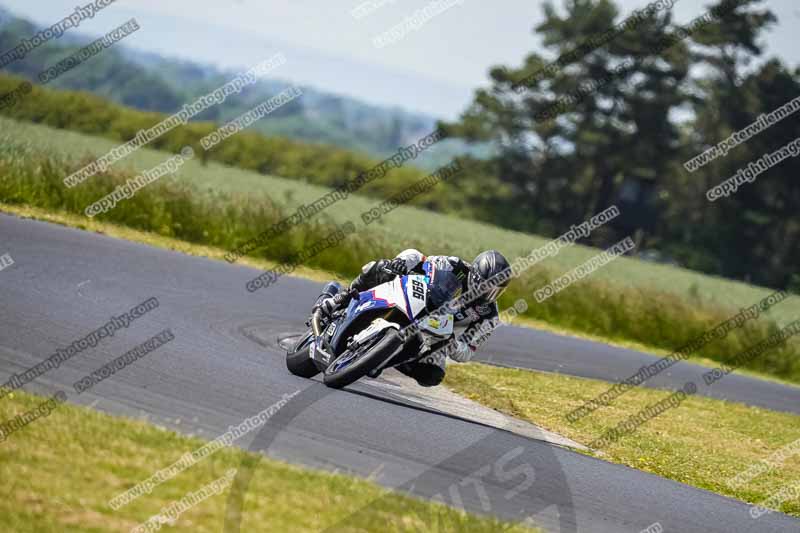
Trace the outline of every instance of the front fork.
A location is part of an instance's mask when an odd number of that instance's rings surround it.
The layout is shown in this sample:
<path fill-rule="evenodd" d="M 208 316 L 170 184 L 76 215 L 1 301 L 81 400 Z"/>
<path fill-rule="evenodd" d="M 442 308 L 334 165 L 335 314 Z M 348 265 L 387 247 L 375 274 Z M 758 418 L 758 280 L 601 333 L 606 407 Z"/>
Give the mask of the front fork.
<path fill-rule="evenodd" d="M 324 300 L 328 298 L 336 296 L 342 289 L 342 285 L 335 281 L 331 281 L 326 284 L 323 288 L 322 293 L 318 296 L 312 309 L 316 309 L 319 304 Z M 306 322 L 306 326 L 312 326 L 314 316 L 312 312 L 312 314 Z M 317 335 L 317 332 L 314 333 Z"/>

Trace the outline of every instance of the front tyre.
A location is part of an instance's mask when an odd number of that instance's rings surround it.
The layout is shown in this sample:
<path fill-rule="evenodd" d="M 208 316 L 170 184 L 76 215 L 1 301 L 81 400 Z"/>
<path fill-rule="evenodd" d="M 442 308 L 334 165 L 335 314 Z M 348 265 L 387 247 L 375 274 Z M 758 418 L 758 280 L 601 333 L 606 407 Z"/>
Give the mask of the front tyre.
<path fill-rule="evenodd" d="M 323 377 L 324 384 L 332 388 L 339 389 L 351 384 L 364 376 L 400 351 L 404 345 L 396 329 L 390 328 L 385 330 L 382 337 L 364 346 L 357 348 L 354 354 L 348 350 L 332 362 L 325 371 Z"/>
<path fill-rule="evenodd" d="M 316 365 L 309 355 L 309 346 L 313 338 L 310 331 L 298 340 L 286 353 L 286 365 L 288 370 L 295 375 L 306 378 L 312 378 L 320 372 Z"/>

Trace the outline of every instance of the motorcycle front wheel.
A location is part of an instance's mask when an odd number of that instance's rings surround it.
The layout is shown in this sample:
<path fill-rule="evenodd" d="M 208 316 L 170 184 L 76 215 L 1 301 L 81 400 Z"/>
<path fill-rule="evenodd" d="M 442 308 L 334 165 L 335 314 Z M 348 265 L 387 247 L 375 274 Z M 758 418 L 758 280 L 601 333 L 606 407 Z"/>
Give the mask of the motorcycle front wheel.
<path fill-rule="evenodd" d="M 382 335 L 365 345 L 360 346 L 353 351 L 347 350 L 333 361 L 324 372 L 323 381 L 329 387 L 339 389 L 348 385 L 367 375 L 370 371 L 378 367 L 385 361 L 401 351 L 404 344 L 395 328 L 385 329 Z"/>

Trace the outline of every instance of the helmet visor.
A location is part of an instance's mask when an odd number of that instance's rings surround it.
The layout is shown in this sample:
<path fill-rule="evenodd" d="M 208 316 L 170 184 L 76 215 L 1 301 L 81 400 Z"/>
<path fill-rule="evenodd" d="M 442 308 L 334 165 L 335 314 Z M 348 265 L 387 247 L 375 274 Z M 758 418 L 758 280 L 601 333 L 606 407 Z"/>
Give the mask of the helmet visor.
<path fill-rule="evenodd" d="M 483 280 L 476 273 L 471 273 L 469 278 L 470 282 L 470 291 L 472 291 L 476 300 L 481 301 L 494 302 L 499 298 L 508 286 L 508 280 L 505 280 L 498 275 L 489 280 Z"/>
<path fill-rule="evenodd" d="M 489 301 L 496 301 L 505 290 L 505 287 L 500 287 L 491 289 L 484 293 L 484 298 Z"/>

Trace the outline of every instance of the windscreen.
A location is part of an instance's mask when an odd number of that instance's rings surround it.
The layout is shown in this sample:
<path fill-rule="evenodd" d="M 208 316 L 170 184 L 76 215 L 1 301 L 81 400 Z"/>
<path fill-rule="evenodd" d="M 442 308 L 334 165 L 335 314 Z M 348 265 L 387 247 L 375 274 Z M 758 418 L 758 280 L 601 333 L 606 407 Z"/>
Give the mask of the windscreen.
<path fill-rule="evenodd" d="M 452 270 L 446 270 L 435 268 L 429 270 L 429 278 L 427 304 L 428 311 L 433 311 L 452 299 L 458 296 L 461 289 L 461 283 Z"/>

